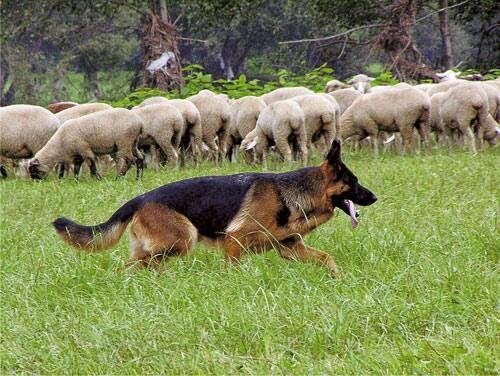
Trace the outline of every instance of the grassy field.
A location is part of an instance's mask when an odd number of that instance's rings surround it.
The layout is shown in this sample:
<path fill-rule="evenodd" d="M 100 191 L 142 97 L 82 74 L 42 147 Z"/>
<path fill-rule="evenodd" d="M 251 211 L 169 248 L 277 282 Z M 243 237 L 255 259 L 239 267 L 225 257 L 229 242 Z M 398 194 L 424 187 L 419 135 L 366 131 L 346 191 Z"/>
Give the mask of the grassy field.
<path fill-rule="evenodd" d="M 352 231 L 349 218 L 341 213 L 307 237 L 306 242 L 333 255 L 342 272 L 342 278 L 333 281 L 323 267 L 286 261 L 273 253 L 246 256 L 240 267 L 226 267 L 222 253 L 198 245 L 190 256 L 169 261 L 160 273 L 144 271 L 131 275 L 122 270 L 129 251 L 127 235 L 112 251 L 96 254 L 79 253 L 58 239 L 49 223 L 60 214 L 91 225 L 106 219 L 125 201 L 162 184 L 187 177 L 250 170 L 246 165 L 226 165 L 219 170 L 209 164 L 181 170 L 146 171 L 143 181 L 136 182 L 132 174 L 117 182 L 112 172 L 100 183 L 86 176 L 80 181 L 51 179 L 39 183 L 13 178 L 1 181 L 1 373 L 84 374 L 203 374 L 207 373 L 294 374 L 498 374 L 498 257 L 500 249 L 498 214 L 500 190 L 499 162 L 500 148 L 473 156 L 462 152 L 415 156 L 386 155 L 374 160 L 369 153 L 351 154 L 344 158 L 363 183 L 380 197 L 378 203 L 361 210 L 360 227 Z"/>

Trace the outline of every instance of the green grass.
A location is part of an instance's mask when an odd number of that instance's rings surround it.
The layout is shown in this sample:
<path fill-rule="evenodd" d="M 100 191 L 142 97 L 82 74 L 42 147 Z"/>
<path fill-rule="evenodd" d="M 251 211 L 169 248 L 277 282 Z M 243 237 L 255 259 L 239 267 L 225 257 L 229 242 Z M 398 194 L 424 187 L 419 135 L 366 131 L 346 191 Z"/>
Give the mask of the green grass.
<path fill-rule="evenodd" d="M 222 253 L 198 245 L 190 256 L 169 261 L 160 273 L 144 271 L 131 275 L 122 270 L 128 254 L 128 238 L 124 236 L 117 247 L 105 253 L 89 254 L 74 251 L 57 238 L 49 223 L 60 214 L 91 225 L 108 218 L 117 207 L 140 193 L 171 181 L 194 176 L 250 170 L 247 166 L 226 164 L 221 170 L 209 165 L 181 170 L 146 171 L 143 181 L 136 182 L 132 174 L 117 182 L 111 172 L 99 183 L 86 176 L 80 181 L 51 179 L 38 183 L 11 177 L 1 182 L 1 373 L 79 374 L 231 374 L 238 373 L 263 374 L 498 374 L 498 257 L 500 248 L 498 216 L 499 181 L 499 149 L 489 149 L 475 157 L 465 153 L 401 156 L 389 154 L 374 160 L 369 153 L 349 154 L 344 159 L 364 184 L 380 197 L 375 205 L 361 209 L 360 227 L 352 231 L 348 216 L 340 214 L 308 236 L 306 242 L 333 255 L 342 271 L 342 279 L 331 280 L 326 269 L 317 266 L 286 261 L 274 253 L 246 256 L 240 267 L 226 267 Z"/>

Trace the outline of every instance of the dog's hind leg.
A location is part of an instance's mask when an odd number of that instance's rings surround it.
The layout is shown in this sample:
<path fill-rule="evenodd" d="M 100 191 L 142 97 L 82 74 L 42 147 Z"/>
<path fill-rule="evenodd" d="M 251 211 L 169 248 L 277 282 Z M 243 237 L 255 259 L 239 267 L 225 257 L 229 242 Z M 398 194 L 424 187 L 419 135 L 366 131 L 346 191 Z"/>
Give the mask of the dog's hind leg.
<path fill-rule="evenodd" d="M 291 260 L 305 262 L 311 262 L 320 265 L 326 266 L 329 270 L 332 277 L 339 277 L 339 272 L 338 268 L 332 257 L 327 253 L 310 247 L 305 245 L 299 237 L 291 237 L 280 242 L 278 249 L 280 256 L 286 259 Z"/>
<path fill-rule="evenodd" d="M 147 203 L 135 213 L 130 232 L 130 240 L 131 254 L 127 263 L 127 267 L 141 268 L 146 267 L 153 269 L 158 267 L 162 259 L 174 256 L 179 256 L 186 255 L 192 248 L 198 237 L 197 229 L 185 216 L 159 203 Z"/>

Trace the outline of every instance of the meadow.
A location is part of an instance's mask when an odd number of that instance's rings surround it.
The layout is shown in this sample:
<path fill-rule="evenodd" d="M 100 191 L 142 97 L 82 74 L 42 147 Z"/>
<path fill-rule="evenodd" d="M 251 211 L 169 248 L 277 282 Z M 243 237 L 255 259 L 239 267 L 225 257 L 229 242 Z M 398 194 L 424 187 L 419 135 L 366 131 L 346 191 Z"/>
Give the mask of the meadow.
<path fill-rule="evenodd" d="M 128 254 L 128 239 L 126 235 L 114 249 L 94 255 L 76 251 L 57 238 L 49 222 L 62 215 L 86 224 L 95 224 L 108 218 L 121 204 L 139 194 L 172 181 L 195 176 L 230 173 L 261 169 L 237 163 L 216 168 L 209 162 L 183 169 L 146 170 L 143 180 L 137 182 L 132 171 L 123 180 L 115 180 L 115 173 L 110 171 L 102 182 L 93 181 L 87 173 L 81 180 L 50 178 L 39 183 L 12 177 L 0 181 L 1 315 L 1 373 L 72 374 L 326 374 L 498 374 L 498 257 L 500 249 L 499 218 L 500 177 L 498 173 L 500 150 L 488 149 L 476 156 L 460 151 L 404 156 L 387 153 L 374 160 L 369 152 L 346 153 L 344 159 L 365 186 L 375 192 L 380 200 L 370 207 L 361 208 L 360 226 L 354 231 L 347 216 L 341 213 L 306 237 L 306 243 L 331 253 L 342 271 L 341 279 L 331 279 L 326 268 L 283 260 L 275 252 L 246 256 L 238 267 L 228 267 L 221 252 L 198 245 L 188 257 L 169 260 L 159 272 L 141 271 L 134 274 L 123 271 Z M 273 168 L 285 172 L 285 165 Z"/>

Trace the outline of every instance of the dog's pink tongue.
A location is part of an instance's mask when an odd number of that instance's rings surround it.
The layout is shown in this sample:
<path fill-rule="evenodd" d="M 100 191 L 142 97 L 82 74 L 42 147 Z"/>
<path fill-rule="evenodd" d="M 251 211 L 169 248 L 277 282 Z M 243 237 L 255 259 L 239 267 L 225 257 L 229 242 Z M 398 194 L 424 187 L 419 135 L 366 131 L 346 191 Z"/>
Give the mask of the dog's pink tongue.
<path fill-rule="evenodd" d="M 347 202 L 349 210 L 349 214 L 351 218 L 351 223 L 353 228 L 356 228 L 358 224 L 358 221 L 356 217 L 356 210 L 355 206 L 351 200 L 347 200 Z"/>

